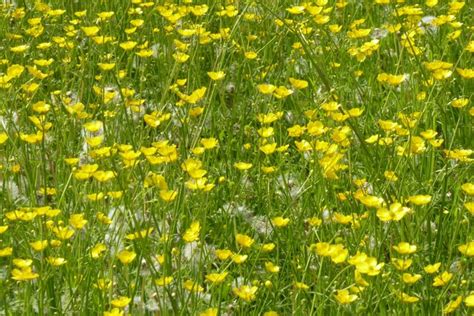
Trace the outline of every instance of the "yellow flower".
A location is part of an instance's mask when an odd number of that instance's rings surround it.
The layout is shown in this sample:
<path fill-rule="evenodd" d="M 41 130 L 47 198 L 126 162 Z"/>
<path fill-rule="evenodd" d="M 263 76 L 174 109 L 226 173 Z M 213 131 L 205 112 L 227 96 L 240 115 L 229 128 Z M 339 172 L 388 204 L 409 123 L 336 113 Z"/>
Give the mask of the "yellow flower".
<path fill-rule="evenodd" d="M 33 111 L 43 114 L 49 111 L 51 107 L 50 105 L 43 101 L 39 101 L 35 103 L 32 106 Z"/>
<path fill-rule="evenodd" d="M 441 265 L 441 263 L 439 262 L 437 263 L 428 265 L 424 267 L 424 271 L 429 274 L 431 274 L 436 273 L 439 269 Z"/>
<path fill-rule="evenodd" d="M 59 257 L 54 257 L 50 256 L 46 259 L 47 261 L 47 262 L 53 266 L 60 266 L 65 264 L 68 261 L 63 258 Z"/>
<path fill-rule="evenodd" d="M 57 236 L 56 237 L 62 240 L 66 240 L 71 238 L 74 234 L 76 232 L 72 229 L 68 227 L 54 227 L 53 229 L 53 233 Z"/>
<path fill-rule="evenodd" d="M 415 275 L 408 273 L 403 273 L 402 275 L 402 279 L 404 283 L 411 284 L 415 283 L 416 282 L 421 279 L 421 275 L 419 274 L 413 274 Z"/>
<path fill-rule="evenodd" d="M 101 243 L 97 243 L 91 250 L 91 254 L 92 258 L 97 259 L 100 257 L 103 252 L 107 249 L 105 244 Z"/>
<path fill-rule="evenodd" d="M 19 281 L 27 281 L 35 279 L 39 277 L 39 274 L 33 272 L 31 267 L 25 267 L 27 268 L 17 269 L 13 269 L 12 272 L 12 279 Z"/>
<path fill-rule="evenodd" d="M 468 210 L 470 214 L 474 216 L 474 202 L 466 202 L 464 205 L 464 207 Z"/>
<path fill-rule="evenodd" d="M 415 195 L 409 197 L 408 200 L 410 202 L 413 204 L 418 205 L 425 205 L 430 203 L 432 198 L 430 195 Z"/>
<path fill-rule="evenodd" d="M 14 53 L 22 53 L 29 49 L 29 45 L 28 45 L 24 44 L 26 45 L 21 45 L 13 47 L 10 47 L 10 51 Z"/>
<path fill-rule="evenodd" d="M 8 230 L 9 226 L 7 225 L 2 225 L 4 226 L 0 226 L 0 234 L 2 234 Z"/>
<path fill-rule="evenodd" d="M 131 302 L 131 298 L 125 296 L 121 296 L 117 298 L 112 300 L 111 303 L 114 307 L 121 308 L 123 308 L 127 306 Z"/>
<path fill-rule="evenodd" d="M 246 59 L 252 60 L 256 58 L 257 57 L 257 53 L 252 51 L 247 51 L 249 52 L 245 52 L 244 55 Z"/>
<path fill-rule="evenodd" d="M 206 280 L 212 283 L 217 284 L 221 283 L 224 281 L 228 274 L 228 272 L 223 272 L 221 273 L 212 273 L 208 274 L 205 276 Z"/>
<path fill-rule="evenodd" d="M 126 51 L 131 50 L 137 45 L 137 42 L 133 41 L 125 41 L 127 42 L 123 42 L 119 44 L 120 47 Z"/>
<path fill-rule="evenodd" d="M 457 98 L 450 102 L 451 106 L 455 108 L 462 108 L 469 104 L 469 99 L 465 98 Z"/>
<path fill-rule="evenodd" d="M 190 243 L 199 239 L 199 235 L 201 228 L 199 221 L 193 221 L 190 226 L 185 232 L 183 236 L 183 240 L 188 243 Z"/>
<path fill-rule="evenodd" d="M 274 90 L 273 94 L 276 98 L 281 99 L 286 97 L 294 93 L 294 91 L 285 87 L 286 86 L 279 86 Z"/>
<path fill-rule="evenodd" d="M 274 226 L 279 228 L 287 226 L 289 224 L 290 220 L 289 218 L 285 218 L 280 216 L 278 217 L 274 217 L 271 221 Z"/>
<path fill-rule="evenodd" d="M 419 298 L 415 296 L 411 296 L 403 292 L 402 291 L 399 295 L 400 300 L 405 303 L 415 303 L 419 301 Z"/>
<path fill-rule="evenodd" d="M 234 167 L 238 169 L 243 171 L 246 170 L 250 169 L 253 165 L 251 163 L 241 162 L 236 162 L 234 165 Z"/>
<path fill-rule="evenodd" d="M 88 221 L 84 219 L 84 214 L 82 213 L 80 214 L 73 214 L 70 216 L 69 223 L 72 226 L 77 229 L 81 229 L 86 225 Z"/>
<path fill-rule="evenodd" d="M 277 87 L 271 84 L 258 84 L 257 87 L 260 93 L 265 94 L 271 94 L 275 91 Z"/>
<path fill-rule="evenodd" d="M 104 71 L 108 71 L 112 70 L 115 66 L 115 63 L 99 63 L 97 64 L 100 69 Z"/>
<path fill-rule="evenodd" d="M 243 285 L 237 288 L 233 288 L 233 293 L 237 296 L 245 301 L 249 302 L 255 300 L 256 296 L 256 293 L 258 289 L 256 286 L 251 286 Z"/>
<path fill-rule="evenodd" d="M 453 274 L 446 271 L 441 274 L 435 277 L 434 279 L 433 286 L 435 287 L 439 287 L 447 285 L 452 278 L 453 276 Z"/>
<path fill-rule="evenodd" d="M 443 311 L 444 314 L 448 314 L 451 313 L 457 309 L 461 303 L 463 299 L 464 298 L 460 295 L 454 300 L 449 302 L 444 306 Z"/>
<path fill-rule="evenodd" d="M 108 311 L 104 311 L 104 312 L 103 316 L 123 316 L 124 314 L 124 312 L 117 308 L 113 308 L 112 310 Z"/>
<path fill-rule="evenodd" d="M 169 276 L 164 276 L 157 279 L 155 279 L 155 284 L 158 286 L 163 286 L 161 287 L 168 285 L 173 281 L 173 277 Z"/>
<path fill-rule="evenodd" d="M 294 282 L 293 286 L 295 287 L 293 288 L 305 290 L 309 289 L 309 286 L 306 284 L 302 282 Z"/>
<path fill-rule="evenodd" d="M 378 209 L 376 213 L 377 217 L 382 221 L 384 222 L 391 221 L 400 221 L 404 216 L 410 212 L 410 208 L 402 206 L 400 203 L 396 202 L 391 204 L 389 209 L 388 209 L 384 207 Z"/>
<path fill-rule="evenodd" d="M 280 267 L 276 265 L 271 262 L 267 261 L 269 262 L 265 262 L 265 269 L 267 272 L 274 273 L 278 273 L 280 271 Z"/>
<path fill-rule="evenodd" d="M 474 241 L 472 241 L 465 244 L 458 246 L 458 250 L 464 255 L 470 257 L 474 256 Z"/>
<path fill-rule="evenodd" d="M 184 63 L 191 57 L 185 53 L 179 52 L 177 52 L 173 54 L 173 58 L 174 58 L 176 62 L 180 63 Z"/>
<path fill-rule="evenodd" d="M 471 293 L 471 294 L 466 297 L 465 296 L 464 302 L 467 307 L 474 307 L 474 293 Z"/>
<path fill-rule="evenodd" d="M 21 268 L 25 268 L 30 267 L 33 262 L 31 259 L 23 259 L 15 258 L 17 259 L 13 259 L 12 262 L 16 267 Z"/>
<path fill-rule="evenodd" d="M 261 248 L 263 252 L 270 252 L 274 250 L 276 246 L 274 243 L 269 243 L 262 245 L 262 248 Z"/>
<path fill-rule="evenodd" d="M 14 64 L 14 65 L 9 66 L 7 70 L 7 76 L 11 78 L 11 79 L 16 78 L 18 78 L 24 71 L 25 67 L 21 66 L 23 65 Z"/>
<path fill-rule="evenodd" d="M 216 72 L 207 72 L 207 74 L 212 80 L 216 81 L 224 79 L 224 78 L 226 74 L 222 71 L 218 71 Z"/>
<path fill-rule="evenodd" d="M 216 257 L 220 260 L 226 260 L 232 256 L 233 254 L 231 250 L 225 249 L 216 249 L 215 252 Z"/>
<path fill-rule="evenodd" d="M 294 89 L 304 89 L 308 87 L 308 82 L 304 80 L 301 80 L 290 77 L 289 79 L 290 83 Z"/>
<path fill-rule="evenodd" d="M 334 295 L 339 304 L 349 304 L 357 300 L 358 296 L 354 294 L 350 294 L 349 291 L 350 290 L 345 289 L 341 290 L 338 290 L 336 294 Z"/>
<path fill-rule="evenodd" d="M 252 246 L 255 241 L 250 236 L 242 234 L 237 234 L 235 238 L 238 245 L 239 245 L 244 248 L 249 248 Z"/>
<path fill-rule="evenodd" d="M 474 195 L 474 183 L 463 183 L 465 184 L 461 185 L 461 188 L 467 195 L 472 196 Z"/>
<path fill-rule="evenodd" d="M 406 75 L 395 75 L 384 73 L 382 73 L 377 76 L 377 80 L 380 82 L 388 84 L 394 86 L 400 85 L 407 77 Z"/>
<path fill-rule="evenodd" d="M 132 251 L 125 250 L 121 250 L 117 255 L 118 259 L 124 264 L 126 265 L 132 262 L 136 257 L 136 253 Z"/>
<path fill-rule="evenodd" d="M 231 256 L 232 261 L 237 264 L 240 264 L 246 261 L 248 257 L 248 255 L 244 255 L 234 254 Z"/>
<path fill-rule="evenodd" d="M 204 148 L 208 150 L 217 147 L 218 143 L 218 140 L 212 137 L 210 138 L 205 138 L 201 139 L 200 143 L 202 144 Z"/>
<path fill-rule="evenodd" d="M 376 196 L 368 195 L 364 195 L 359 198 L 359 199 L 361 202 L 363 204 L 368 207 L 376 208 L 380 208 L 383 202 L 384 202 L 382 198 Z"/>
<path fill-rule="evenodd" d="M 266 144 L 259 147 L 259 148 L 265 155 L 269 155 L 275 152 L 277 147 L 277 144 L 275 143 L 268 143 Z"/>
<path fill-rule="evenodd" d="M 192 280 L 186 280 L 183 284 L 184 288 L 189 291 L 192 292 L 203 292 L 204 290 L 205 289 L 196 282 Z"/>
<path fill-rule="evenodd" d="M 7 134 L 3 132 L 1 133 L 0 134 L 0 145 L 6 142 L 8 139 L 9 138 Z"/>
<path fill-rule="evenodd" d="M 33 249 L 34 250 L 38 252 L 43 251 L 48 245 L 48 240 L 39 240 L 37 241 L 31 242 L 30 245 Z"/>
<path fill-rule="evenodd" d="M 199 314 L 199 316 L 217 316 L 218 314 L 218 309 L 216 308 L 209 308 Z"/>
<path fill-rule="evenodd" d="M 417 249 L 416 245 L 410 245 L 409 243 L 405 242 L 401 242 L 397 245 L 392 247 L 394 248 L 393 249 L 397 251 L 400 254 L 413 254 Z"/>
<path fill-rule="evenodd" d="M 176 199 L 178 192 L 174 190 L 160 190 L 159 194 L 161 199 L 166 202 L 170 202 Z"/>
<path fill-rule="evenodd" d="M 412 259 L 404 259 L 392 258 L 392 263 L 396 269 L 402 271 L 408 269 L 411 265 L 413 261 Z"/>

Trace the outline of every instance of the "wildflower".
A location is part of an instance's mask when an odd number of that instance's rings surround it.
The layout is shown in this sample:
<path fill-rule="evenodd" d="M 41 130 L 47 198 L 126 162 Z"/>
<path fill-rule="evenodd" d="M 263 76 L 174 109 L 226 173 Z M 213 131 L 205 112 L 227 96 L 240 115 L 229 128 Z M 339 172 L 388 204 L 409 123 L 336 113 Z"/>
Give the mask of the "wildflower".
<path fill-rule="evenodd" d="M 396 269 L 402 271 L 408 269 L 411 265 L 413 261 L 412 259 L 404 259 L 392 258 L 392 263 Z"/>
<path fill-rule="evenodd" d="M 124 312 L 117 308 L 113 308 L 112 310 L 108 311 L 104 311 L 104 316 L 123 316 L 124 314 Z"/>
<path fill-rule="evenodd" d="M 452 278 L 453 276 L 453 274 L 446 271 L 439 275 L 434 278 L 433 286 L 436 287 L 441 287 L 447 285 Z"/>
<path fill-rule="evenodd" d="M 233 288 L 233 293 L 240 298 L 245 301 L 249 302 L 255 300 L 258 287 L 254 286 L 243 285 L 237 288 Z"/>
<path fill-rule="evenodd" d="M 399 297 L 402 302 L 407 303 L 415 303 L 419 301 L 420 299 L 418 297 L 409 295 L 403 292 L 400 292 Z"/>
<path fill-rule="evenodd" d="M 214 284 L 218 284 L 223 282 L 227 276 L 228 274 L 228 272 L 223 272 L 221 273 L 214 273 L 208 274 L 205 276 L 206 280 Z"/>
<path fill-rule="evenodd" d="M 112 300 L 111 303 L 113 306 L 119 308 L 123 308 L 129 305 L 131 301 L 131 298 L 125 296 L 121 296 Z"/>
<path fill-rule="evenodd" d="M 227 249 L 218 249 L 214 251 L 216 256 L 219 260 L 226 260 L 232 256 L 233 255 L 232 251 L 231 251 Z"/>
<path fill-rule="evenodd" d="M 63 265 L 67 263 L 67 260 L 64 258 L 58 257 L 54 257 L 50 256 L 46 258 L 47 262 L 53 266 L 59 266 Z"/>
<path fill-rule="evenodd" d="M 76 232 L 72 229 L 68 227 L 54 227 L 53 229 L 53 233 L 57 236 L 56 237 L 62 240 L 66 240 L 71 238 L 74 234 Z"/>
<path fill-rule="evenodd" d="M 429 274 L 431 274 L 436 273 L 439 269 L 441 265 L 441 264 L 439 261 L 438 263 L 432 264 L 430 264 L 424 267 L 424 271 Z"/>
<path fill-rule="evenodd" d="M 350 294 L 349 291 L 350 290 L 344 289 L 342 290 L 338 290 L 336 294 L 334 296 L 338 303 L 341 304 L 346 305 L 344 304 L 349 304 L 357 300 L 358 296 L 354 294 Z"/>
<path fill-rule="evenodd" d="M 255 241 L 250 236 L 242 234 L 237 234 L 235 238 L 238 245 L 244 248 L 250 248 L 253 244 Z"/>
<path fill-rule="evenodd" d="M 91 250 L 91 254 L 92 258 L 96 259 L 100 258 L 101 254 L 107 249 L 105 244 L 101 243 L 97 243 Z"/>
<path fill-rule="evenodd" d="M 240 170 L 244 171 L 250 169 L 253 165 L 250 163 L 242 162 L 238 162 L 234 164 L 234 167 Z"/>
<path fill-rule="evenodd" d="M 474 307 L 474 294 L 472 293 L 464 298 L 464 302 L 467 307 Z"/>
<path fill-rule="evenodd" d="M 430 203 L 432 198 L 430 195 L 413 195 L 415 196 L 410 196 L 408 199 L 408 201 L 416 205 L 425 205 Z"/>
<path fill-rule="evenodd" d="M 388 209 L 384 207 L 377 209 L 376 215 L 380 220 L 384 222 L 391 221 L 400 221 L 404 216 L 410 212 L 410 208 L 402 206 L 400 203 L 396 202 L 391 204 L 389 209 Z"/>
<path fill-rule="evenodd" d="M 265 268 L 267 272 L 274 273 L 278 273 L 280 271 L 280 267 L 276 265 L 275 265 L 271 262 L 265 262 Z"/>
<path fill-rule="evenodd" d="M 133 41 L 125 41 L 127 42 L 123 42 L 119 44 L 120 47 L 126 51 L 131 50 L 137 45 L 137 42 Z"/>
<path fill-rule="evenodd" d="M 257 87 L 260 93 L 265 94 L 271 94 L 275 91 L 277 87 L 271 84 L 259 84 Z"/>
<path fill-rule="evenodd" d="M 458 250 L 464 255 L 470 257 L 474 256 L 474 241 L 472 241 L 465 244 L 458 246 Z"/>
<path fill-rule="evenodd" d="M 188 243 L 193 242 L 199 239 L 199 235 L 201 228 L 199 221 L 193 221 L 190 226 L 185 232 L 183 236 L 183 240 Z"/>
<path fill-rule="evenodd" d="M 39 274 L 33 272 L 31 267 L 24 267 L 26 268 L 17 269 L 13 269 L 12 272 L 12 279 L 19 281 L 26 281 L 33 280 L 39 277 Z"/>
<path fill-rule="evenodd" d="M 461 188 L 467 195 L 472 196 L 474 195 L 474 183 L 463 183 L 465 184 L 461 185 Z"/>
<path fill-rule="evenodd" d="M 222 71 L 218 71 L 216 72 L 207 72 L 207 74 L 212 80 L 216 81 L 224 79 L 224 78 L 226 74 Z"/>
<path fill-rule="evenodd" d="M 279 228 L 287 226 L 290 221 L 290 219 L 279 216 L 280 217 L 274 217 L 271 221 L 274 226 Z"/>
<path fill-rule="evenodd" d="M 460 305 L 463 299 L 463 298 L 461 295 L 456 298 L 456 299 L 449 302 L 444 306 L 443 311 L 444 314 L 448 314 L 454 312 Z"/>
<path fill-rule="evenodd" d="M 380 82 L 388 84 L 394 86 L 400 85 L 402 82 L 406 80 L 407 76 L 403 74 L 401 75 L 395 75 L 384 73 L 382 73 L 377 76 L 377 80 Z"/>
<path fill-rule="evenodd" d="M 420 274 L 416 274 L 404 273 L 402 275 L 402 281 L 407 284 L 412 284 L 416 282 L 421 279 L 422 276 Z"/>
<path fill-rule="evenodd" d="M 218 314 L 218 309 L 216 308 L 209 308 L 199 314 L 199 316 L 217 316 Z"/>
<path fill-rule="evenodd" d="M 274 250 L 276 246 L 274 243 L 269 243 L 262 245 L 262 251 L 265 252 L 270 252 Z"/>
<path fill-rule="evenodd" d="M 192 280 L 187 280 L 183 283 L 183 287 L 187 290 L 191 292 L 203 292 L 204 290 L 205 289 L 196 282 Z"/>
<path fill-rule="evenodd" d="M 132 251 L 125 250 L 121 250 L 117 255 L 117 257 L 121 262 L 122 264 L 127 265 L 131 263 L 136 257 L 136 253 Z"/>
<path fill-rule="evenodd" d="M 400 254 L 413 254 L 417 249 L 416 245 L 410 245 L 409 243 L 405 242 L 401 242 L 397 245 L 392 247 Z"/>
<path fill-rule="evenodd" d="M 295 289 L 298 289 L 305 290 L 309 289 L 309 286 L 303 282 L 294 282 L 294 284 L 293 285 Z"/>
<path fill-rule="evenodd" d="M 248 259 L 248 255 L 232 254 L 231 257 L 232 261 L 237 264 L 241 264 L 247 260 Z"/>
<path fill-rule="evenodd" d="M 155 284 L 158 286 L 163 286 L 161 287 L 168 285 L 173 281 L 173 277 L 169 276 L 163 276 L 155 280 Z"/>
<path fill-rule="evenodd" d="M 12 260 L 12 262 L 16 267 L 21 268 L 25 268 L 30 267 L 33 262 L 31 259 L 24 259 L 16 258 Z"/>
<path fill-rule="evenodd" d="M 86 225 L 88 221 L 83 218 L 84 216 L 84 214 L 80 213 L 82 214 L 73 214 L 70 216 L 69 223 L 72 226 L 76 229 L 81 229 Z"/>

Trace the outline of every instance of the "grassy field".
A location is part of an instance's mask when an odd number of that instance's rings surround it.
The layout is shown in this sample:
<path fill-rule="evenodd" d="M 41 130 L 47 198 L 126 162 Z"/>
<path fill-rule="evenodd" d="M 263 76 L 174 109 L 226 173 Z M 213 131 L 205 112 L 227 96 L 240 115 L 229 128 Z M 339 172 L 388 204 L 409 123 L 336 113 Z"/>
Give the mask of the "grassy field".
<path fill-rule="evenodd" d="M 473 99 L 474 8 L 471 1 L 439 0 L 293 0 L 186 0 L 164 1 L 128 0 L 18 1 L 0 7 L 0 315 L 411 315 L 472 314 L 474 310 L 474 244 Z"/>

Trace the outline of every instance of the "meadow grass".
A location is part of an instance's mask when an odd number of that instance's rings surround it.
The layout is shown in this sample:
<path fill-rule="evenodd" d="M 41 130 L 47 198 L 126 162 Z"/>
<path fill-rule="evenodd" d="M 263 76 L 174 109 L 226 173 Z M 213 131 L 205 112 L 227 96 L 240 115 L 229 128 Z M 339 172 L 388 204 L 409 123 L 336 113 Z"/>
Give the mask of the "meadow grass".
<path fill-rule="evenodd" d="M 0 4 L 0 314 L 11 315 L 409 315 L 471 314 L 474 305 L 473 262 L 474 251 L 473 124 L 473 6 L 469 1 L 341 0 L 208 1 L 204 0 L 160 1 L 133 0 L 19 1 Z"/>

